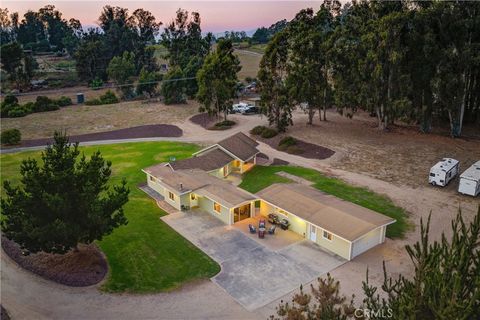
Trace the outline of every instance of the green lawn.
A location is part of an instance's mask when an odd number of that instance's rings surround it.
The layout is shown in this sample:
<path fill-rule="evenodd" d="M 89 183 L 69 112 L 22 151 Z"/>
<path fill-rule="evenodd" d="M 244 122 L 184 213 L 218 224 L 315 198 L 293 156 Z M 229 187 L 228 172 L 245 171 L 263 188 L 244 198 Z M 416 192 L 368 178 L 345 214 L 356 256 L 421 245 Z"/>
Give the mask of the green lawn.
<path fill-rule="evenodd" d="M 291 182 L 289 179 L 278 175 L 275 173 L 282 171 L 298 176 L 313 182 L 314 187 L 322 191 L 386 215 L 397 220 L 394 224 L 388 226 L 386 235 L 390 238 L 401 238 L 411 226 L 407 220 L 406 212 L 402 208 L 395 206 L 388 197 L 373 192 L 365 188 L 351 186 L 344 182 L 338 179 L 326 176 L 315 170 L 301 167 L 285 166 L 256 166 L 244 175 L 240 187 L 250 192 L 255 193 L 265 188 L 274 183 Z"/>
<path fill-rule="evenodd" d="M 137 188 L 138 184 L 146 180 L 141 168 L 168 160 L 170 156 L 174 156 L 178 159 L 188 157 L 199 148 L 195 145 L 172 142 L 145 142 L 83 147 L 80 149 L 88 155 L 99 149 L 105 158 L 112 161 L 112 183 L 118 183 L 124 176 L 127 180 L 131 191 L 130 200 L 125 207 L 125 213 L 129 221 L 128 225 L 119 228 L 99 242 L 100 247 L 106 255 L 110 266 L 109 277 L 103 287 L 104 291 L 119 292 L 134 292 L 138 293 L 155 292 L 173 289 L 186 282 L 201 278 L 210 278 L 220 271 L 220 266 L 192 244 L 159 219 L 165 212 L 158 208 L 153 200 Z M 18 184 L 20 161 L 29 157 L 39 158 L 40 152 L 24 152 L 20 153 L 1 155 L 1 180 L 8 179 Z"/>

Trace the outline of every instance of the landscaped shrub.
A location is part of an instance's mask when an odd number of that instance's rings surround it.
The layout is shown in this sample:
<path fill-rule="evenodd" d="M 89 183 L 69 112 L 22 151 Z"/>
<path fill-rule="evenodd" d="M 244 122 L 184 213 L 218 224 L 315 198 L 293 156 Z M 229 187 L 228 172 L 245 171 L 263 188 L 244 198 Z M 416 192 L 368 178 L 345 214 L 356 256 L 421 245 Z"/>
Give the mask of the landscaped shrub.
<path fill-rule="evenodd" d="M 2 103 L 1 102 L 0 109 L 0 113 L 2 117 L 8 117 L 8 113 L 14 108 L 18 106 L 18 100 L 15 96 L 11 95 L 7 95 Z"/>
<path fill-rule="evenodd" d="M 284 150 L 288 153 L 291 154 L 300 154 L 304 152 L 305 151 L 298 146 L 296 145 L 292 145 L 288 147 Z"/>
<path fill-rule="evenodd" d="M 219 122 L 214 125 L 217 127 L 223 127 L 227 126 L 230 127 L 236 124 L 236 122 L 231 120 L 226 120 Z"/>
<path fill-rule="evenodd" d="M 12 145 L 19 144 L 21 140 L 21 132 L 17 129 L 10 129 L 1 132 L 0 139 L 1 143 L 7 145 Z"/>
<path fill-rule="evenodd" d="M 225 130 L 229 129 L 234 125 L 237 123 L 234 121 L 229 120 L 225 120 L 217 123 L 213 126 L 207 129 L 211 130 Z"/>
<path fill-rule="evenodd" d="M 101 88 L 102 87 L 104 83 L 103 83 L 102 79 L 98 78 L 93 79 L 90 83 L 90 87 L 94 90 L 97 90 Z"/>
<path fill-rule="evenodd" d="M 85 103 L 87 105 L 101 105 L 118 103 L 120 101 L 119 100 L 114 93 L 110 90 L 108 90 L 105 94 L 96 99 L 87 100 Z"/>
<path fill-rule="evenodd" d="M 41 112 L 57 110 L 59 109 L 59 105 L 58 105 L 57 101 L 51 99 L 45 96 L 37 96 L 36 101 L 34 107 L 34 112 Z"/>
<path fill-rule="evenodd" d="M 267 128 L 265 128 L 261 134 L 261 137 L 264 138 L 271 138 L 277 135 L 278 133 L 275 129 Z"/>
<path fill-rule="evenodd" d="M 31 107 L 28 107 L 32 104 L 27 104 L 25 105 L 17 105 L 8 111 L 8 117 L 14 118 L 15 117 L 23 117 L 31 113 L 32 113 L 32 111 Z"/>
<path fill-rule="evenodd" d="M 56 100 L 57 104 L 61 107 L 63 107 L 68 106 L 73 104 L 71 98 L 65 96 L 61 96 L 60 98 Z"/>
<path fill-rule="evenodd" d="M 253 135 L 261 135 L 265 129 L 268 129 L 264 126 L 258 126 L 254 127 L 254 128 L 250 130 L 250 133 Z"/>
<path fill-rule="evenodd" d="M 290 136 L 286 136 L 280 140 L 278 147 L 278 149 L 284 151 L 288 149 L 289 147 L 294 146 L 298 143 L 297 142 L 294 138 Z"/>

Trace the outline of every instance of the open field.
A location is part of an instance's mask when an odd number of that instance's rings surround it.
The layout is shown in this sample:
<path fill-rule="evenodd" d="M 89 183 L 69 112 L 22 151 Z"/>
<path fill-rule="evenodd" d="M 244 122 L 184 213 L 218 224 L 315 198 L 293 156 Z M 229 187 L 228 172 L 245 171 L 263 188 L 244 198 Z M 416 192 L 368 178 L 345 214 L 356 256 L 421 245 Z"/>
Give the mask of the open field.
<path fill-rule="evenodd" d="M 55 130 L 59 130 L 66 129 L 69 135 L 74 135 L 113 130 L 148 124 L 171 124 L 177 122 L 181 122 L 197 112 L 198 108 L 198 104 L 194 101 L 189 101 L 188 104 L 176 105 L 167 106 L 161 103 L 156 102 L 146 103 L 143 101 L 132 101 L 115 104 L 94 106 L 76 105 L 68 106 L 56 111 L 38 113 L 34 113 L 20 118 L 6 118 L 1 120 L 2 130 L 16 128 L 20 130 L 22 134 L 22 139 L 50 138 Z"/>
<path fill-rule="evenodd" d="M 395 206 L 389 198 L 375 193 L 365 188 L 351 186 L 340 180 L 335 178 L 328 177 L 315 170 L 306 168 L 289 166 L 256 166 L 251 170 L 244 174 L 242 183 L 238 186 L 250 192 L 255 193 L 275 183 L 279 183 L 292 182 L 288 178 L 277 175 L 278 172 L 286 172 L 305 179 L 311 181 L 314 187 L 324 192 L 375 211 L 384 214 L 397 220 L 397 222 L 387 227 L 387 237 L 392 238 L 403 237 L 409 228 L 406 212 L 402 208 Z"/>
<path fill-rule="evenodd" d="M 138 184 L 145 181 L 145 175 L 140 169 L 167 160 L 174 155 L 178 160 L 189 156 L 198 149 L 197 145 L 168 142 L 148 142 L 146 143 L 124 144 L 84 147 L 80 149 L 88 155 L 99 149 L 105 158 L 112 161 L 112 183 L 119 183 L 122 178 L 126 178 L 130 189 L 130 200 L 125 207 L 125 213 L 129 221 L 128 225 L 118 228 L 111 234 L 98 243 L 108 260 L 110 268 L 108 279 L 103 286 L 103 290 L 115 292 L 156 292 L 176 288 L 187 282 L 197 279 L 208 279 L 220 271 L 220 266 L 158 218 L 165 214 L 150 197 L 137 188 Z M 39 159 L 40 152 L 25 152 L 1 156 L 1 180 L 10 179 L 14 185 L 19 182 L 19 167 L 21 160 L 31 157 Z"/>
<path fill-rule="evenodd" d="M 240 61 L 242 68 L 238 74 L 238 79 L 243 80 L 247 77 L 256 78 L 257 76 L 262 55 L 257 53 L 244 50 L 235 50 L 235 53 L 238 57 Z"/>
<path fill-rule="evenodd" d="M 320 121 L 315 117 L 313 126 L 306 125 L 306 116 L 300 111 L 296 111 L 294 115 L 294 126 L 288 129 L 288 134 L 303 140 L 330 148 L 336 152 L 335 159 L 330 162 L 333 167 L 374 177 L 398 185 L 406 185 L 414 187 L 428 187 L 428 171 L 440 158 L 451 157 L 460 160 L 460 171 L 462 172 L 474 162 L 480 159 L 480 128 L 472 126 L 464 128 L 464 133 L 469 139 L 460 138 L 454 139 L 448 136 L 448 132 L 437 132 L 430 134 L 421 134 L 416 127 L 393 127 L 390 132 L 379 131 L 376 127 L 376 118 L 369 117 L 366 113 L 360 112 L 351 119 L 342 116 L 333 111 L 327 112 L 327 122 Z M 446 189 L 437 188 L 440 191 L 450 191 L 455 192 L 459 179 L 455 179 Z"/>

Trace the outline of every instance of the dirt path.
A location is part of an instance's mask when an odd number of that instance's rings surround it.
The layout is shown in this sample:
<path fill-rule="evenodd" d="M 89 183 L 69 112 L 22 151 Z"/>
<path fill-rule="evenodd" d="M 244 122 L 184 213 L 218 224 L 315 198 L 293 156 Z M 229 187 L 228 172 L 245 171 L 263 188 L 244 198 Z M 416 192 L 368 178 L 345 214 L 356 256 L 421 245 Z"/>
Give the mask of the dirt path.
<path fill-rule="evenodd" d="M 171 292 L 152 295 L 118 295 L 102 294 L 94 287 L 80 289 L 61 286 L 41 279 L 19 268 L 2 253 L 2 303 L 15 318 L 87 318 L 91 319 L 104 318 L 173 318 L 177 319 L 206 318 L 246 319 L 259 316 L 263 319 L 273 313 L 279 301 L 273 302 L 252 314 L 243 309 L 212 282 L 203 282 Z M 369 188 L 373 191 L 387 195 L 398 205 L 411 212 L 410 221 L 416 226 L 417 230 L 411 230 L 403 240 L 390 240 L 332 271 L 332 275 L 341 282 L 342 290 L 348 294 L 355 293 L 357 303 L 361 301 L 361 284 L 368 266 L 371 282 L 380 286 L 383 279 L 382 260 L 386 261 L 388 272 L 396 275 L 400 273 L 407 275 L 411 274 L 411 265 L 404 249 L 405 244 L 411 244 L 418 240 L 418 226 L 420 218 L 425 218 L 432 212 L 431 235 L 432 239 L 439 239 L 442 232 L 449 234 L 451 220 L 460 206 L 467 221 L 472 218 L 479 203 L 478 199 L 458 195 L 453 188 L 441 189 L 423 185 L 409 186 L 399 182 L 392 183 L 387 179 L 381 180 L 373 176 L 348 170 L 338 165 L 350 150 L 346 142 L 342 138 L 343 148 L 327 145 L 337 152 L 333 157 L 323 160 L 307 159 L 275 150 L 261 142 L 258 149 L 270 157 L 283 159 L 293 164 L 317 169 L 328 174 L 336 176 L 352 184 Z M 184 132 L 184 136 L 179 138 L 157 138 L 161 140 L 188 141 L 206 145 L 239 131 L 247 132 L 256 125 L 264 124 L 265 119 L 258 116 L 247 116 L 235 115 L 230 117 L 239 124 L 227 131 L 208 131 L 188 121 L 177 124 Z M 289 294 L 281 299 L 288 302 Z M 293 129 L 294 134 L 300 132 Z M 329 139 L 328 144 L 333 144 Z"/>

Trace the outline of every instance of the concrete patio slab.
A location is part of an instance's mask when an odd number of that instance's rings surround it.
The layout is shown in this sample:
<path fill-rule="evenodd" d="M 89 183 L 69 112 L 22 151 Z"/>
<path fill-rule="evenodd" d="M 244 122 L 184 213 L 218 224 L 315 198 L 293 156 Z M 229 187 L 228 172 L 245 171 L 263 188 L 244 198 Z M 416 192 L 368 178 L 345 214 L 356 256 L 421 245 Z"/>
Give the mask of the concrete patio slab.
<path fill-rule="evenodd" d="M 220 264 L 222 269 L 212 280 L 248 310 L 252 311 L 265 305 L 299 288 L 300 284 L 305 284 L 326 273 L 346 262 L 346 260 L 325 251 L 315 244 L 303 239 L 297 239 L 285 246 L 280 247 L 274 250 L 263 242 L 255 240 L 248 235 L 234 227 L 228 227 L 219 220 L 209 214 L 199 210 L 194 210 L 187 212 L 178 212 L 161 218 L 164 221 Z"/>

